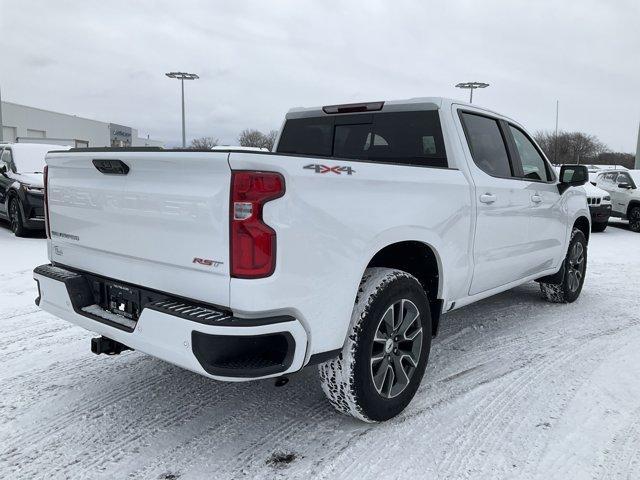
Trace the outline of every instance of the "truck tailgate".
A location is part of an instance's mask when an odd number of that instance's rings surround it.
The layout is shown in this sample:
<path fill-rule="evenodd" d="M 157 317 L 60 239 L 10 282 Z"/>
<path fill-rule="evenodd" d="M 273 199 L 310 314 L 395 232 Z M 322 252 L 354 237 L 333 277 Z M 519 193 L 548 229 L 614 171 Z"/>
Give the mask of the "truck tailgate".
<path fill-rule="evenodd" d="M 47 157 L 49 214 L 51 237 L 50 257 L 53 262 L 152 289 L 223 306 L 229 306 L 229 207 L 230 171 L 227 152 L 117 151 L 50 153 Z M 127 174 L 104 173 L 98 169 L 106 160 L 123 162 L 128 168 Z"/>

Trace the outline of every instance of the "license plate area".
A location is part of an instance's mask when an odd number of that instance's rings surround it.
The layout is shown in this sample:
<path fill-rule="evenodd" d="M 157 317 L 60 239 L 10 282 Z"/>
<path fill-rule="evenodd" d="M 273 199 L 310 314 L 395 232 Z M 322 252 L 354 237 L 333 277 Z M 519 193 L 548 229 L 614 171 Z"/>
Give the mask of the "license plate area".
<path fill-rule="evenodd" d="M 101 296 L 100 306 L 104 309 L 114 314 L 122 316 L 131 320 L 137 321 L 140 315 L 141 307 L 141 293 L 139 289 L 114 283 L 104 282 L 101 286 L 103 291 Z"/>

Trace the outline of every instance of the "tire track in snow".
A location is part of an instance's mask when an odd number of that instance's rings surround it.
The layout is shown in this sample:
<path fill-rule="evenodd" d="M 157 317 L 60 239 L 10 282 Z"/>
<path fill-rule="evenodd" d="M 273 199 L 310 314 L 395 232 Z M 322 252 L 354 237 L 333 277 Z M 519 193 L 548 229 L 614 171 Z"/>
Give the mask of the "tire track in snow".
<path fill-rule="evenodd" d="M 223 384 L 189 372 L 182 373 L 177 367 L 168 367 L 177 371 L 172 374 L 163 373 L 163 385 L 156 385 L 161 388 L 165 385 L 171 387 L 162 391 L 163 395 L 152 410 L 146 407 L 143 416 L 128 415 L 120 432 L 105 435 L 98 432 L 93 432 L 80 438 L 80 442 L 91 446 L 92 450 L 86 452 L 76 466 L 77 473 L 88 476 L 99 468 L 104 469 L 111 468 L 124 459 L 124 452 L 134 449 L 141 443 L 147 443 L 172 427 L 186 428 L 188 424 L 201 415 L 203 410 L 211 405 L 212 399 L 222 398 L 222 403 L 228 406 L 235 404 L 241 390 L 231 385 Z M 129 403 L 138 403 L 133 399 L 129 398 Z"/>
<path fill-rule="evenodd" d="M 170 455 L 169 460 L 163 459 L 162 465 L 150 465 L 129 475 L 135 478 L 149 478 L 166 470 L 183 471 L 188 465 L 191 469 L 198 468 L 200 461 L 195 461 L 183 452 L 198 448 L 206 451 L 219 452 L 229 445 L 233 450 L 233 454 L 215 457 L 215 478 L 232 478 L 236 475 L 247 476 L 247 465 L 263 465 L 268 456 L 285 445 L 292 446 L 288 440 L 294 432 L 303 431 L 309 433 L 310 426 L 334 413 L 320 394 L 316 400 L 308 399 L 309 391 L 296 385 L 295 391 L 288 395 L 278 395 L 273 390 L 269 392 L 251 392 L 248 404 L 243 403 L 240 411 L 234 413 L 230 421 L 225 421 L 222 427 L 216 424 L 212 427 L 207 426 L 183 444 L 177 445 Z M 253 435 L 247 435 L 242 426 L 246 422 L 250 422 Z M 219 430 L 227 431 L 227 438 L 222 438 L 217 434 Z M 265 395 L 270 395 L 268 405 L 265 405 Z M 275 415 L 285 416 L 285 420 Z"/>
<path fill-rule="evenodd" d="M 612 446 L 617 447 L 615 450 L 609 450 L 602 477 L 604 480 L 612 479 L 616 480 L 625 479 L 631 480 L 640 478 L 640 450 L 638 450 L 638 444 L 640 444 L 640 408 L 634 411 L 633 415 L 634 421 L 616 433 L 612 442 Z"/>

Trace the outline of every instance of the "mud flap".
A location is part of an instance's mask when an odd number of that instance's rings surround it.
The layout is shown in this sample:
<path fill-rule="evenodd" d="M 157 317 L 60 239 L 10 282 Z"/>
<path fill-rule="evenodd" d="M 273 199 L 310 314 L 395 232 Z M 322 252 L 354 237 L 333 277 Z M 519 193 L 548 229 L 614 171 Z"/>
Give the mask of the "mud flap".
<path fill-rule="evenodd" d="M 556 285 L 559 285 L 563 283 L 565 274 L 565 267 L 566 259 L 562 264 L 560 269 L 557 273 L 536 279 L 535 281 L 541 283 Z"/>

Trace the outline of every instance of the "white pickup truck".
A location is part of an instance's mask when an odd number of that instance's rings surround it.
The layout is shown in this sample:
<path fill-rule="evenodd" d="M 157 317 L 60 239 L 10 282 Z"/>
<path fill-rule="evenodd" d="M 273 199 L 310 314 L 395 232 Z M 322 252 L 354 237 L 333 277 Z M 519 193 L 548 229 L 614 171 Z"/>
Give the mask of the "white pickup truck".
<path fill-rule="evenodd" d="M 589 174 L 584 166 L 563 166 L 559 178 L 525 128 L 507 117 L 476 106 L 442 98 L 420 99 L 293 109 L 286 116 L 274 152 L 166 150 L 149 148 L 72 150 L 48 153 L 46 179 L 47 227 L 50 264 L 35 268 L 40 308 L 102 336 L 92 339 L 93 353 L 116 354 L 130 347 L 214 379 L 232 381 L 285 376 L 312 364 L 318 365 L 323 390 L 336 409 L 366 421 L 381 421 L 395 416 L 409 404 L 421 381 L 442 314 L 532 280 L 540 281 L 544 297 L 555 302 L 573 302 L 580 294 L 586 269 L 590 216 L 583 188 Z"/>

